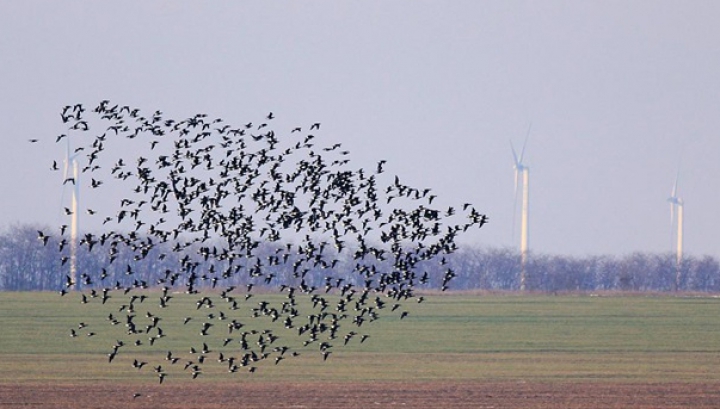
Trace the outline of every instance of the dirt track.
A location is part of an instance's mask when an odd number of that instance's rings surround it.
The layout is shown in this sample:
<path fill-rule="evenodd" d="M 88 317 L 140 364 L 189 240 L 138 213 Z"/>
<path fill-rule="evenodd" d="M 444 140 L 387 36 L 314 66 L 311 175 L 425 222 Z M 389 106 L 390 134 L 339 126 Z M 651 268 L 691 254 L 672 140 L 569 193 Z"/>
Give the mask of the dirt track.
<path fill-rule="evenodd" d="M 105 384 L 0 384 L 0 408 L 166 408 L 434 408 L 565 408 L 720 408 L 720 384 L 710 384 L 542 383 L 503 382 L 451 383 L 446 382 L 428 383 L 286 383 L 275 385 L 252 383 L 235 384 L 223 383 L 149 385 Z M 141 395 L 134 398 L 135 392 Z"/>

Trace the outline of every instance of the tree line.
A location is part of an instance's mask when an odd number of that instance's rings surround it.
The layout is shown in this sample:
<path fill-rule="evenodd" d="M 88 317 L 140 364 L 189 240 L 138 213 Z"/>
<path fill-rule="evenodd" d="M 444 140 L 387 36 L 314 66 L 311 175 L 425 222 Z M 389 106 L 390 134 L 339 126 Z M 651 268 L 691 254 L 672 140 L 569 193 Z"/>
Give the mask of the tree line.
<path fill-rule="evenodd" d="M 678 268 L 674 254 L 669 253 L 657 254 L 638 252 L 620 256 L 603 255 L 579 257 L 560 255 L 531 254 L 526 269 L 526 290 L 549 293 L 575 291 L 583 292 L 604 291 L 662 292 L 680 291 L 693 292 L 720 292 L 720 262 L 711 256 L 686 256 Z M 0 291 L 59 291 L 66 287 L 69 271 L 69 261 L 61 259 L 61 254 L 67 254 L 67 244 L 51 237 L 45 242 L 39 239 L 39 231 L 50 229 L 29 225 L 14 225 L 0 232 Z M 172 251 L 172 242 L 154 246 L 151 252 L 162 252 L 163 256 L 139 258 L 133 249 L 120 247 L 111 253 L 101 248 L 92 250 L 80 245 L 77 255 L 77 286 L 91 288 L 139 286 L 149 288 L 179 271 L 181 264 L 179 253 Z M 439 290 L 448 270 L 452 270 L 454 277 L 449 286 L 450 290 L 518 291 L 520 287 L 521 264 L 519 252 L 508 248 L 464 247 L 447 256 L 441 267 L 435 264 L 419 265 L 420 273 L 428 277 L 424 284 L 418 283 L 417 289 Z M 221 277 L 225 267 L 222 261 L 205 257 L 197 251 L 196 257 L 200 266 L 203 285 L 212 287 L 222 278 L 223 285 L 245 285 L 250 284 L 272 286 L 293 280 L 292 263 L 272 263 L 264 267 L 272 270 L 276 282 L 255 282 L 252 274 L 240 272 L 230 277 Z M 351 258 L 342 258 L 333 267 L 333 277 L 345 277 L 348 283 L 362 285 L 353 271 L 355 264 Z M 321 289 L 327 279 L 327 266 L 319 266 L 306 273 L 306 281 Z M 277 243 L 269 243 L 256 249 L 256 254 L 272 259 Z"/>

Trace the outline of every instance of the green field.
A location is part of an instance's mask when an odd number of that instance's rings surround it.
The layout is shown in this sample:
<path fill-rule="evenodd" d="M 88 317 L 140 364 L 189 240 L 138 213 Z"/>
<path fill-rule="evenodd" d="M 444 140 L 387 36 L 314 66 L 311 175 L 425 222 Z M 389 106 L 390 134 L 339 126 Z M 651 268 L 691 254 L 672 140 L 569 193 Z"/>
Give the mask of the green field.
<path fill-rule="evenodd" d="M 661 382 L 720 382 L 720 299 L 710 297 L 634 296 L 595 297 L 584 296 L 491 295 L 487 296 L 444 295 L 426 297 L 425 303 L 406 305 L 411 314 L 401 322 L 397 315 L 382 315 L 379 320 L 361 329 L 371 337 L 361 345 L 355 338 L 345 347 L 336 346 L 328 362 L 323 362 L 319 352 L 304 351 L 299 357 L 285 360 L 278 365 L 259 365 L 256 373 L 228 373 L 219 365 L 207 366 L 198 382 L 233 379 L 247 382 L 274 380 L 360 381 L 383 380 L 423 381 L 439 379 L 460 381 L 471 380 Z M 108 325 L 106 315 L 117 306 L 81 305 L 74 294 L 64 297 L 48 293 L 6 293 L 0 293 L 0 358 L 7 369 L 0 373 L 0 383 L 19 382 L 89 382 L 104 380 L 136 382 L 153 379 L 152 370 L 137 371 L 130 364 L 135 357 L 162 362 L 167 350 L 178 351 L 197 341 L 196 325 L 182 326 L 182 317 L 194 312 L 193 299 L 178 297 L 174 305 L 162 311 L 163 327 L 168 335 L 149 348 L 133 350 L 127 346 L 113 363 L 107 364 L 107 354 L 117 338 L 116 328 Z M 88 324 L 75 339 L 69 336 L 69 328 L 76 328 L 80 321 Z M 178 380 L 190 379 L 180 369 L 167 376 Z M 159 310 L 149 304 L 138 308 L 138 315 Z M 88 338 L 83 331 L 96 331 L 97 335 Z"/>

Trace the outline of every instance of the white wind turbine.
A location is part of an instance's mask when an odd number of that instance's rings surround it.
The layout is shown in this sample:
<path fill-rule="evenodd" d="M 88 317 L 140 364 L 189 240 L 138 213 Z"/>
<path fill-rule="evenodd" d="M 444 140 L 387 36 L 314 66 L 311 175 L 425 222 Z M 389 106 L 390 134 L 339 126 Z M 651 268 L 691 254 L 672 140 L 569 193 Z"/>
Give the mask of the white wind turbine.
<path fill-rule="evenodd" d="M 521 264 L 520 289 L 524 292 L 526 285 L 526 269 L 529 247 L 529 237 L 528 233 L 529 221 L 529 167 L 523 163 L 524 154 L 531 127 L 530 123 L 519 158 L 511 142 L 511 148 L 514 160 L 515 178 L 515 201 L 513 215 L 513 236 L 515 228 L 515 219 L 517 211 L 517 206 L 518 188 L 521 181 L 522 185 L 522 198 L 521 221 L 521 240 L 520 244 Z"/>
<path fill-rule="evenodd" d="M 70 252 L 70 278 L 73 283 L 77 283 L 77 250 L 78 242 L 77 238 L 78 228 L 78 212 L 79 190 L 79 175 L 77 158 L 78 153 L 72 154 L 69 137 L 67 137 L 67 150 L 64 162 L 63 185 L 70 183 L 72 184 L 72 195 L 70 208 L 65 208 L 65 213 L 70 215 L 71 219 L 70 230 L 70 240 L 69 244 Z"/>
<path fill-rule="evenodd" d="M 675 288 L 678 289 L 680 284 L 682 259 L 683 255 L 683 211 L 684 203 L 683 199 L 678 196 L 678 188 L 679 170 L 670 196 L 667 200 L 670 204 L 671 215 L 671 241 L 675 238 L 676 256 L 676 279 Z M 672 231 L 676 228 L 675 232 Z"/>

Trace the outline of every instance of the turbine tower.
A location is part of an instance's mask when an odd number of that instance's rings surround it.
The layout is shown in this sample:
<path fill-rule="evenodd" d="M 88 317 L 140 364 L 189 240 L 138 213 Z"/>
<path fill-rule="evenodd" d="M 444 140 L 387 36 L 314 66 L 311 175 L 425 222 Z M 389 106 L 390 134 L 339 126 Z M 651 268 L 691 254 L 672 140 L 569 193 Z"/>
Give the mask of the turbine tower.
<path fill-rule="evenodd" d="M 529 248 L 529 237 L 528 233 L 529 221 L 529 167 L 523 163 L 524 154 L 531 127 L 530 123 L 526 136 L 519 158 L 511 141 L 511 148 L 514 160 L 515 178 L 515 205 L 513 215 L 513 232 L 515 229 L 515 218 L 517 211 L 517 200 L 519 183 L 522 183 L 522 198 L 521 221 L 521 238 L 520 247 L 521 263 L 520 290 L 524 291 L 526 287 L 526 270 Z"/>
<path fill-rule="evenodd" d="M 79 177 L 77 157 L 77 153 L 71 155 L 71 148 L 68 136 L 67 149 L 64 166 L 63 184 L 72 183 L 72 192 L 71 203 L 68 213 L 71 217 L 70 232 L 70 240 L 69 244 L 70 254 L 69 260 L 70 266 L 70 277 L 72 282 L 77 284 L 77 250 L 78 242 L 77 238 L 78 228 L 78 212 L 79 190 Z"/>
<path fill-rule="evenodd" d="M 670 202 L 671 218 L 671 243 L 675 238 L 676 259 L 676 276 L 675 289 L 678 290 L 680 286 L 681 272 L 683 252 L 683 211 L 684 203 L 683 199 L 678 196 L 678 187 L 679 171 L 676 177 L 675 182 L 670 197 L 666 200 Z"/>

